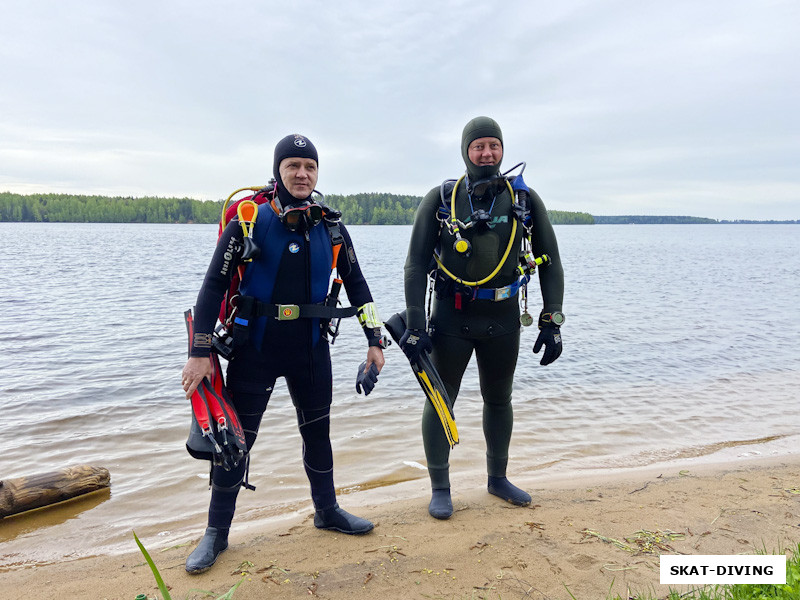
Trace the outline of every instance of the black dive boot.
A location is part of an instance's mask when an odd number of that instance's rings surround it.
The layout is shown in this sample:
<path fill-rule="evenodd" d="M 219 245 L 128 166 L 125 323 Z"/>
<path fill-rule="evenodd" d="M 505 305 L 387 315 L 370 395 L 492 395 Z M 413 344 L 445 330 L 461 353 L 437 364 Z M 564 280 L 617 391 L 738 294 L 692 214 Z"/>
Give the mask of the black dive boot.
<path fill-rule="evenodd" d="M 204 536 L 193 552 L 188 556 L 185 566 L 186 571 L 191 574 L 197 574 L 205 572 L 214 564 L 218 557 L 228 546 L 228 528 L 220 528 L 208 527 L 205 532 Z"/>
<path fill-rule="evenodd" d="M 488 476 L 488 492 L 501 498 L 512 504 L 519 506 L 526 506 L 530 504 L 532 500 L 531 496 L 526 492 L 510 483 L 506 477 L 498 477 Z"/>
<path fill-rule="evenodd" d="M 428 510 L 429 510 L 429 514 L 435 518 L 443 520 L 449 519 L 453 513 L 453 507 L 450 492 L 450 488 L 442 488 L 440 489 L 432 489 L 432 495 Z"/>
<path fill-rule="evenodd" d="M 314 518 L 314 526 L 320 529 L 333 530 L 348 534 L 355 535 L 364 534 L 372 530 L 374 526 L 373 523 L 367 520 L 353 515 L 345 511 L 337 503 L 328 508 L 316 510 Z"/>

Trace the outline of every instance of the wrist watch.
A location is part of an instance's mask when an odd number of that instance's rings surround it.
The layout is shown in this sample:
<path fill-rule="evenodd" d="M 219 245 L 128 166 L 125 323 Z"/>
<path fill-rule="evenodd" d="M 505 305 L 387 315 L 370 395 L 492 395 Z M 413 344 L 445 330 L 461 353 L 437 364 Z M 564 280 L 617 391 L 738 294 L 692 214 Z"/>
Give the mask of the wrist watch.
<path fill-rule="evenodd" d="M 547 324 L 551 324 L 558 327 L 562 326 L 565 321 L 565 317 L 563 313 L 559 311 L 555 311 L 551 313 L 543 313 L 540 318 L 541 322 Z"/>

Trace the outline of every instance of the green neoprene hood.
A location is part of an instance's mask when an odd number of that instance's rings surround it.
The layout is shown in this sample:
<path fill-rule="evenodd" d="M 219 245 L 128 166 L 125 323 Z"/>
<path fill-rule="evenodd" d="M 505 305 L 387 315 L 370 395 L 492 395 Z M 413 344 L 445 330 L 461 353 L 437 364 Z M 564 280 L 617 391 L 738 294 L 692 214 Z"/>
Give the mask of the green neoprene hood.
<path fill-rule="evenodd" d="M 502 159 L 497 165 L 487 166 L 477 166 L 469 159 L 468 150 L 470 143 L 477 139 L 484 137 L 494 137 L 499 139 L 502 146 L 503 142 L 503 138 L 501 129 L 497 122 L 488 117 L 482 116 L 473 119 L 467 123 L 463 130 L 461 146 L 462 156 L 466 166 L 468 177 L 472 181 L 488 178 L 496 174 L 499 170 Z"/>

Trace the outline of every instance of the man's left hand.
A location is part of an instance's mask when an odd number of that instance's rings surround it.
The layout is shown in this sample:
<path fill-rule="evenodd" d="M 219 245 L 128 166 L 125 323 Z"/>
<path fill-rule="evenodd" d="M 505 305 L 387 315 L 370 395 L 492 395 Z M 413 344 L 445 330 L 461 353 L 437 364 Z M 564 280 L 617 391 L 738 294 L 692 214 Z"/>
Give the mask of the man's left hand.
<path fill-rule="evenodd" d="M 547 365 L 555 361 L 562 354 L 562 341 L 559 327 L 551 324 L 542 326 L 538 337 L 533 347 L 533 351 L 536 355 L 544 345 L 545 350 L 542 358 L 540 362 L 542 366 Z"/>

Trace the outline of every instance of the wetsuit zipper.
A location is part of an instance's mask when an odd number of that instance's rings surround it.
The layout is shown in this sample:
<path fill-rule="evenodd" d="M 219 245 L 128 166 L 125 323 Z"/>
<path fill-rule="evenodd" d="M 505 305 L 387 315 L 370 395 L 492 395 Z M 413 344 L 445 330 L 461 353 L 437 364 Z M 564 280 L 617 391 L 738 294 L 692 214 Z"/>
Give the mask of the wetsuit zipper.
<path fill-rule="evenodd" d="M 311 290 L 311 278 L 312 276 L 311 263 L 310 232 L 307 228 L 304 232 L 305 244 L 306 270 L 306 301 L 311 303 L 312 299 Z M 309 342 L 308 347 L 309 371 L 311 383 L 313 387 L 315 378 L 314 371 L 313 348 L 313 319 L 307 319 L 307 333 Z"/>

